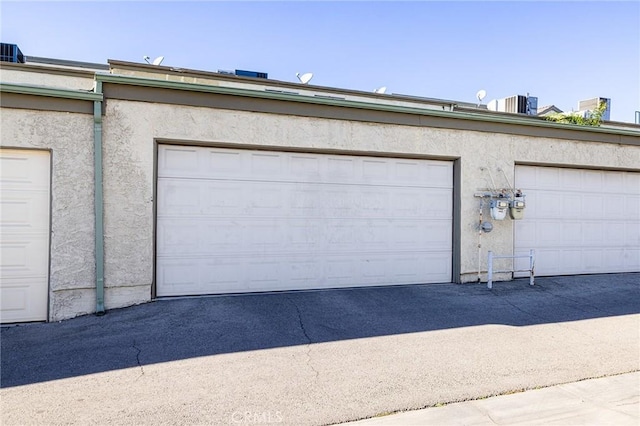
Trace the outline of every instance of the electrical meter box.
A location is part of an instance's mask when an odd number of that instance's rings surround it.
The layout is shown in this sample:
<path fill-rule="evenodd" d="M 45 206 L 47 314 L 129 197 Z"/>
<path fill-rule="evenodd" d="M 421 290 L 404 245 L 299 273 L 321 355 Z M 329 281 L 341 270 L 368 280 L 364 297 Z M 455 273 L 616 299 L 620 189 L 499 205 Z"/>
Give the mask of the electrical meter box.
<path fill-rule="evenodd" d="M 505 200 L 498 199 L 496 200 L 491 200 L 490 204 L 490 208 L 491 216 L 494 220 L 504 220 L 506 217 L 507 211 L 509 207 L 509 203 Z"/>
<path fill-rule="evenodd" d="M 510 201 L 509 206 L 509 211 L 510 217 L 514 220 L 518 220 L 523 219 L 524 215 L 525 204 L 524 200 L 519 200 L 518 199 Z"/>

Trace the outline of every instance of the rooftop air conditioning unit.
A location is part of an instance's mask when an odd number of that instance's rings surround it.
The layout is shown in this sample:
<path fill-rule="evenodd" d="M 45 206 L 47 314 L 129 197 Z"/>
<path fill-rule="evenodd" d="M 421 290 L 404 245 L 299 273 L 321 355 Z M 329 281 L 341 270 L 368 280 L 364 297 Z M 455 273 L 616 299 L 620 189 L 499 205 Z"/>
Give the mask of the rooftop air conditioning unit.
<path fill-rule="evenodd" d="M 263 72 L 251 71 L 243 70 L 239 70 L 235 69 L 235 75 L 238 76 L 250 77 L 257 78 L 268 79 L 268 74 Z"/>
<path fill-rule="evenodd" d="M 4 62 L 21 63 L 25 63 L 25 60 L 24 56 L 16 44 L 0 43 L 0 61 Z"/>
<path fill-rule="evenodd" d="M 492 101 L 488 103 L 487 107 L 489 110 L 503 112 L 524 114 L 531 115 L 537 115 L 538 99 L 537 97 L 518 95 L 517 95 L 506 98 Z"/>
<path fill-rule="evenodd" d="M 610 119 L 611 99 L 607 98 L 598 97 L 590 99 L 587 100 L 579 101 L 578 108 L 579 111 L 594 111 L 598 107 L 601 102 L 605 102 L 606 108 L 602 116 L 602 120 L 609 121 Z"/>

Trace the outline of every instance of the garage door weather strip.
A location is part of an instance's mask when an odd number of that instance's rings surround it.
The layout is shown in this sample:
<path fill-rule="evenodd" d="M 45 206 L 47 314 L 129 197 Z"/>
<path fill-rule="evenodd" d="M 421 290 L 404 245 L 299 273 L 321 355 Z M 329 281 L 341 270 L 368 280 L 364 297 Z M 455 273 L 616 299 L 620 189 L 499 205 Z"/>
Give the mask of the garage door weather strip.
<path fill-rule="evenodd" d="M 102 100 L 94 100 L 94 196 L 95 218 L 95 251 L 96 273 L 96 315 L 100 316 L 105 314 L 104 295 L 104 238 L 103 215 L 103 195 L 102 156 Z M 94 90 L 96 94 L 102 94 L 102 82 L 96 79 L 94 83 Z"/>

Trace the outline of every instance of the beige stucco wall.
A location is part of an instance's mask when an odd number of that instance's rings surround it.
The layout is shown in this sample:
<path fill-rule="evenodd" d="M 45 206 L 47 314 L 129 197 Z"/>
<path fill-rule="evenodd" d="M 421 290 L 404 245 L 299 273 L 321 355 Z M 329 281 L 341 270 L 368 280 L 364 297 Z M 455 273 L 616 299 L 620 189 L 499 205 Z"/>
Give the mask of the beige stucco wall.
<path fill-rule="evenodd" d="M 397 155 L 420 155 L 436 158 L 460 158 L 462 179 L 461 261 L 462 281 L 476 281 L 478 269 L 478 234 L 477 229 L 479 201 L 473 194 L 490 186 L 489 170 L 498 186 L 509 186 L 499 168 L 504 170 L 510 183 L 514 182 L 515 164 L 519 162 L 574 166 L 637 169 L 640 162 L 640 147 L 477 132 L 376 124 L 201 108 L 111 100 L 107 102 L 104 124 L 105 230 L 105 284 L 112 288 L 141 289 L 136 294 L 141 295 L 150 288 L 153 278 L 153 231 L 154 139 L 191 142 L 201 145 L 221 143 L 229 144 L 355 151 L 366 153 L 393 153 Z M 507 255 L 513 251 L 513 221 L 507 220 L 500 222 L 494 220 L 494 231 L 483 236 L 480 256 L 484 268 L 487 250 Z"/>
<path fill-rule="evenodd" d="M 52 159 L 51 178 L 51 243 L 49 309 L 49 320 L 57 320 L 95 311 L 95 280 L 93 182 L 93 116 L 60 112 L 50 112 L 3 108 L 0 113 L 0 146 L 50 150 Z"/>
<path fill-rule="evenodd" d="M 153 280 L 154 233 L 154 140 L 190 142 L 201 145 L 229 144 L 271 147 L 354 152 L 365 154 L 386 153 L 434 158 L 460 159 L 461 175 L 461 279 L 465 282 L 475 281 L 478 274 L 478 260 L 482 260 L 480 269 L 485 270 L 487 250 L 507 255 L 513 251 L 513 220 L 493 221 L 494 231 L 483 235 L 479 257 L 477 228 L 479 201 L 473 194 L 492 186 L 490 172 L 499 188 L 514 182 L 515 163 L 527 163 L 602 168 L 640 169 L 640 146 L 595 143 L 478 132 L 380 124 L 136 102 L 109 99 L 106 103 L 103 128 L 105 251 L 105 306 L 109 309 L 150 301 Z M 95 262 L 94 247 L 93 116 L 83 114 L 3 108 L 0 114 L 0 145 L 4 147 L 48 149 L 52 153 L 51 257 L 50 288 L 50 321 L 95 312 Z"/>
<path fill-rule="evenodd" d="M 26 71 L 22 69 L 13 69 L 10 67 L 5 66 L 0 69 L 0 80 L 3 83 L 8 83 L 28 85 L 41 86 L 53 88 L 73 90 L 83 90 L 87 91 L 92 90 L 94 83 L 94 78 L 92 74 L 58 74 L 42 72 L 37 66 L 31 71 Z"/>

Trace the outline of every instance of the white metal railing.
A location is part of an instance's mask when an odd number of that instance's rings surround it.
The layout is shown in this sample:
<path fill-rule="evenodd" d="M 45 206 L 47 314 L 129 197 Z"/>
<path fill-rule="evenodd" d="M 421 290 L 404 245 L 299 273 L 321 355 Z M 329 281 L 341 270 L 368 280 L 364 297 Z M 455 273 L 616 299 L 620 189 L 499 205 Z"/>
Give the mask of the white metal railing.
<path fill-rule="evenodd" d="M 534 284 L 534 268 L 535 264 L 534 251 L 535 250 L 531 249 L 529 255 L 511 256 L 498 256 L 494 255 L 492 251 L 488 251 L 488 278 L 487 285 L 488 289 L 492 289 L 493 283 L 493 273 L 504 273 L 525 272 L 529 272 L 529 283 L 532 287 Z M 493 271 L 493 259 L 516 259 L 518 258 L 529 258 L 529 269 L 519 270 L 512 269 L 510 270 L 503 270 Z"/>

